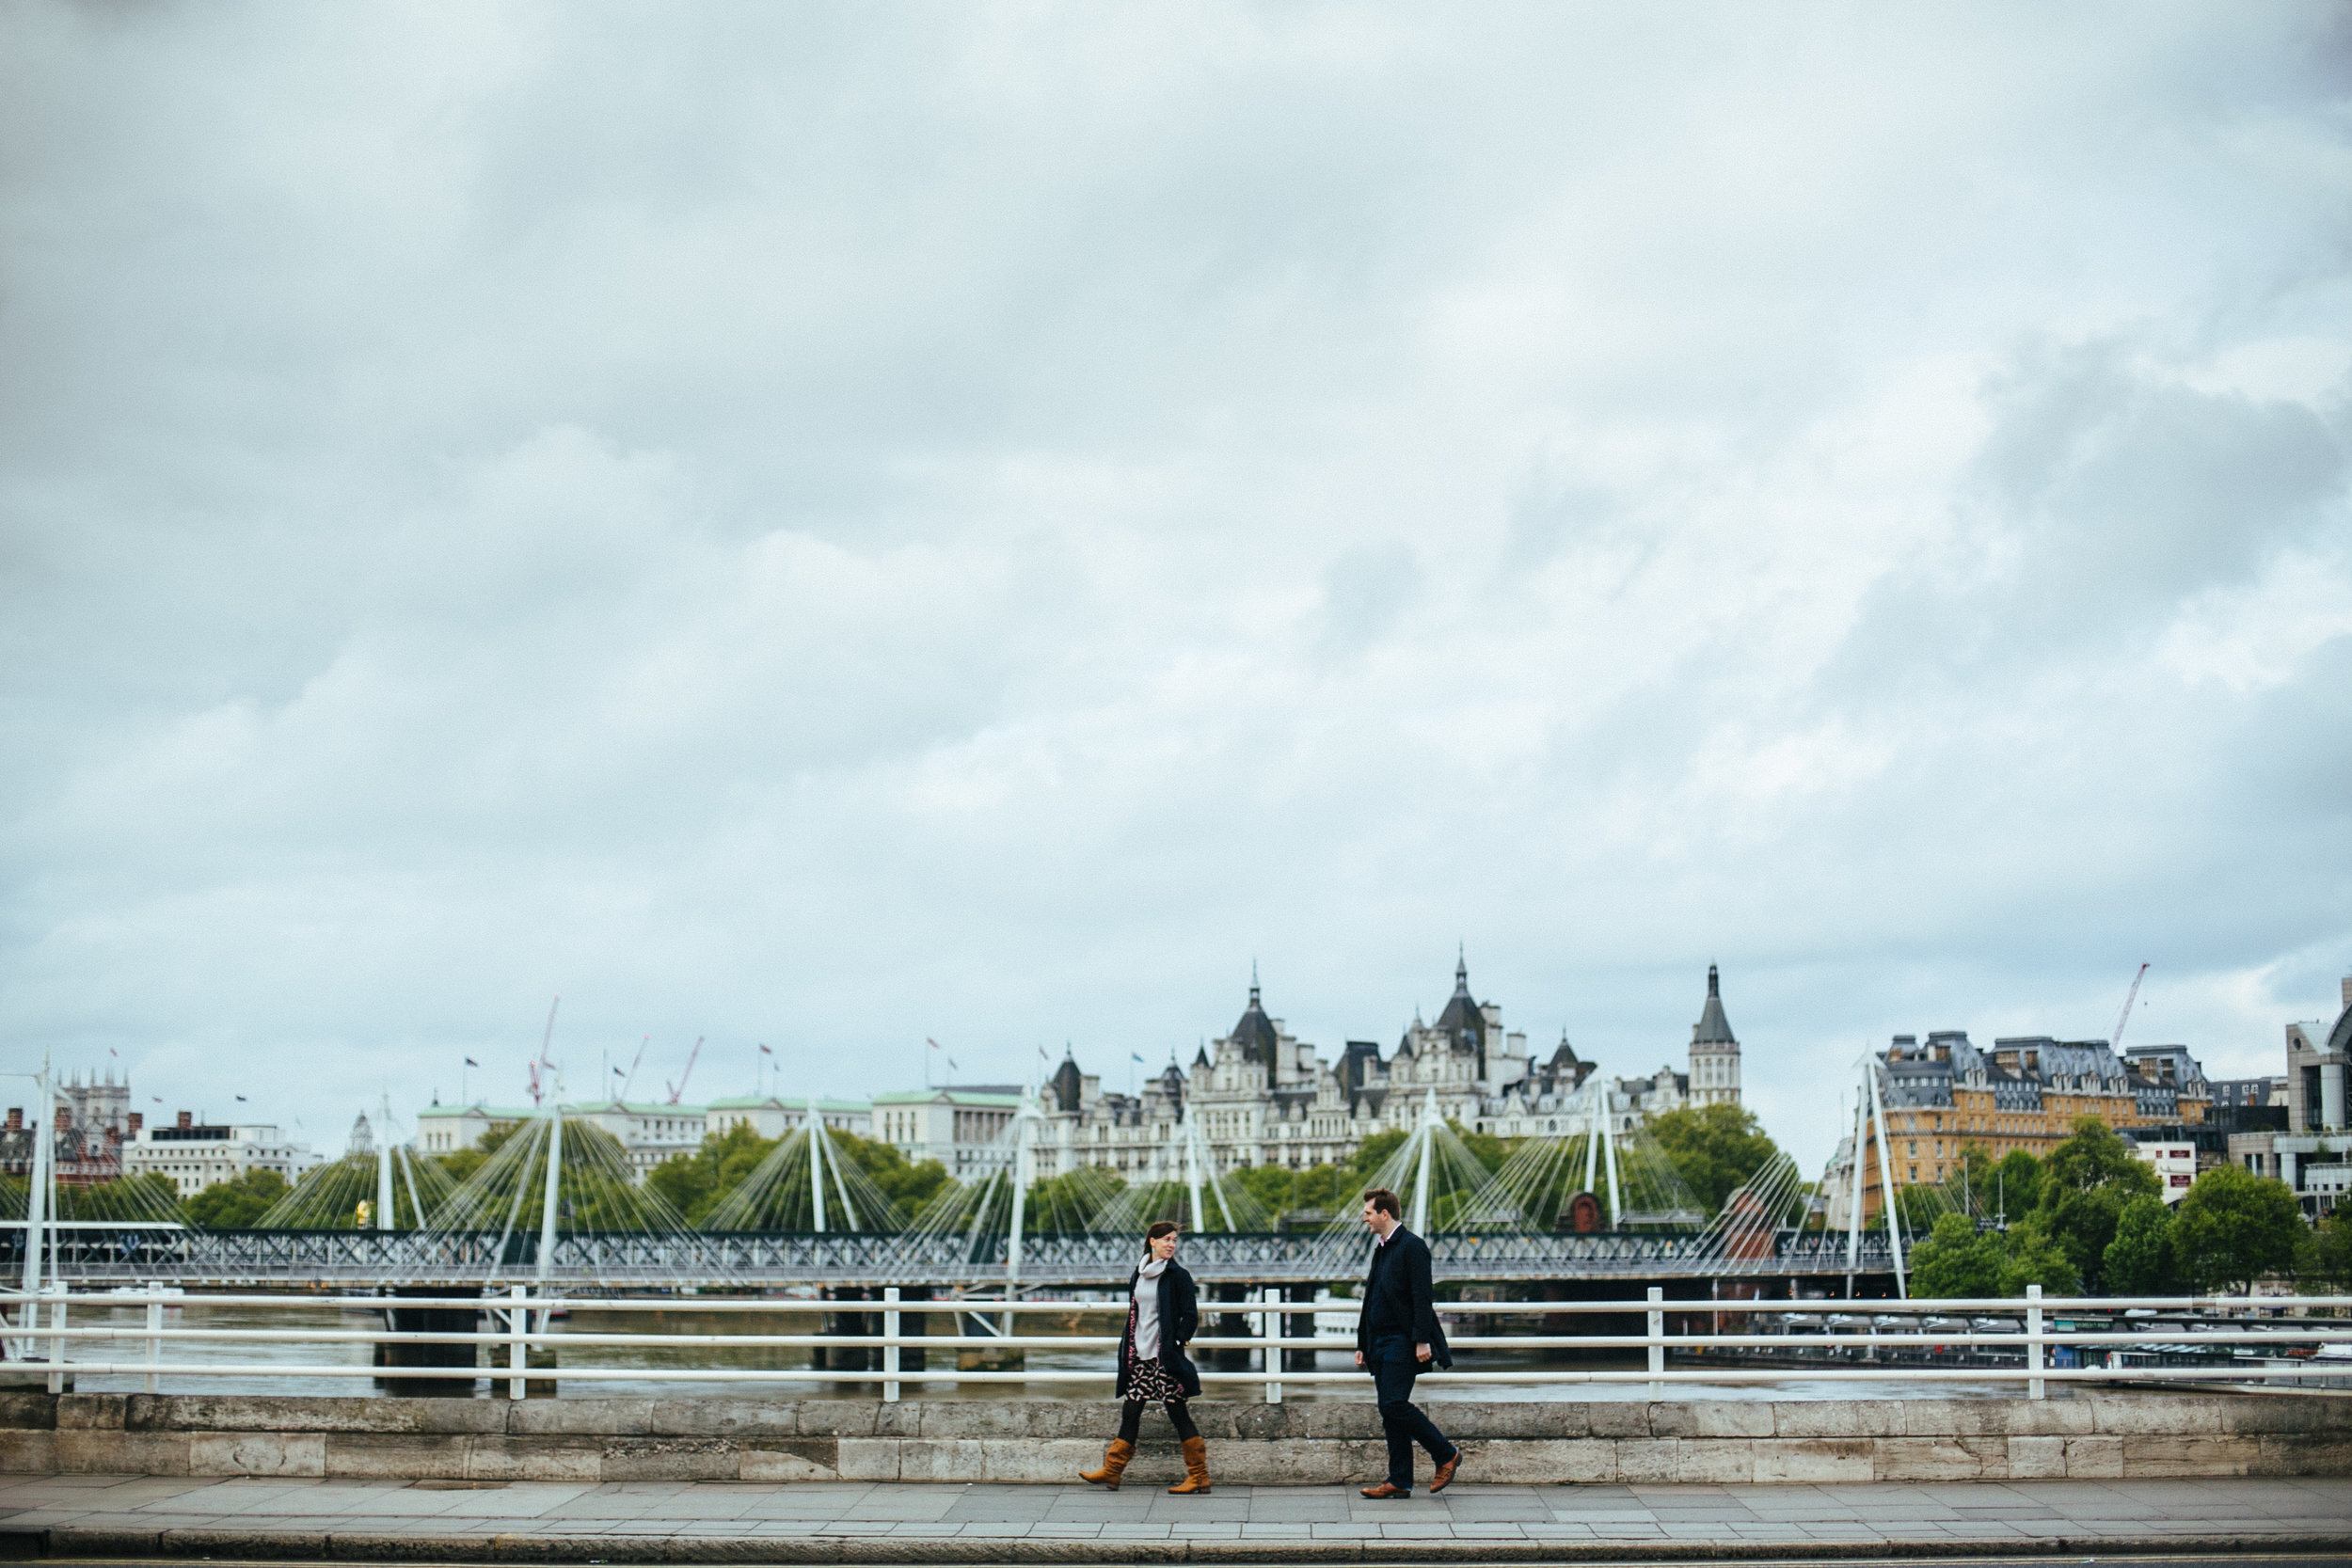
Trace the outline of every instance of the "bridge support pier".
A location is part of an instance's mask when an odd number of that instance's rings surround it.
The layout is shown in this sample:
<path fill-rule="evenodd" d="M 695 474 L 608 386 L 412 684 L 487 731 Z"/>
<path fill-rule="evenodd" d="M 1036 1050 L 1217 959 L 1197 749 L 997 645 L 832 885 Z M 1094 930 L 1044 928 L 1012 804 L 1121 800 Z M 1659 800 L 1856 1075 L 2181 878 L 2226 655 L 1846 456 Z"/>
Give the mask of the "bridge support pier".
<path fill-rule="evenodd" d="M 1314 1315 L 1309 1312 L 1304 1314 L 1285 1314 L 1280 1319 L 1280 1338 L 1311 1339 L 1314 1336 Z M 1289 1349 L 1282 1353 L 1282 1370 L 1286 1371 L 1313 1371 L 1316 1366 L 1316 1351 L 1310 1349 Z M 1318 1287 L 1309 1284 L 1284 1286 L 1283 1297 L 1288 1303 L 1312 1305 Z"/>
<path fill-rule="evenodd" d="M 1216 1338 L 1248 1338 L 1250 1332 L 1249 1314 L 1236 1311 L 1220 1311 L 1216 1316 L 1214 1334 Z M 1220 1282 L 1210 1286 L 1211 1298 L 1220 1304 L 1242 1304 L 1248 1301 L 1251 1290 L 1247 1284 Z M 1211 1353 L 1216 1368 L 1227 1370 L 1249 1370 L 1250 1352 L 1236 1350 L 1216 1350 Z"/>

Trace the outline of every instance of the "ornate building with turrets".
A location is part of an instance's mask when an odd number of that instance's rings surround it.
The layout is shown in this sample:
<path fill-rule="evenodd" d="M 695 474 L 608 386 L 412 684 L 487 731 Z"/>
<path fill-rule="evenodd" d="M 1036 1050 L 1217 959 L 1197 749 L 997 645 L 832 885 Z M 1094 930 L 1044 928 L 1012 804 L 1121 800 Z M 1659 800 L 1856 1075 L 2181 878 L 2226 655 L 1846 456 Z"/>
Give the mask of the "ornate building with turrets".
<path fill-rule="evenodd" d="M 1530 1051 L 1525 1035 L 1506 1029 L 1500 1006 L 1473 997 L 1465 958 L 1458 958 L 1453 992 L 1433 1022 L 1417 1016 L 1385 1060 L 1375 1041 L 1347 1040 L 1335 1063 L 1319 1055 L 1266 1010 L 1254 973 L 1246 1007 L 1228 1035 L 1200 1045 L 1187 1070 L 1175 1059 L 1134 1094 L 1108 1092 L 1069 1054 L 1047 1082 L 1042 1101 L 1048 1131 L 1039 1154 L 1041 1176 L 1094 1165 L 1128 1177 L 1175 1168 L 1187 1115 L 1220 1171 L 1267 1164 L 1299 1168 L 1343 1162 L 1373 1133 L 1412 1127 L 1434 1095 L 1439 1116 L 1466 1129 L 1510 1138 L 1581 1132 L 1567 1104 L 1597 1069 L 1565 1037 L 1541 1059 Z M 1708 1004 L 1693 1033 L 1694 1062 L 1704 1043 L 1710 1066 L 1706 1080 L 1721 1099 L 1739 1097 L 1738 1045 L 1724 1016 L 1711 967 Z M 1613 1092 L 1612 1110 L 1635 1120 L 1653 1107 Z"/>

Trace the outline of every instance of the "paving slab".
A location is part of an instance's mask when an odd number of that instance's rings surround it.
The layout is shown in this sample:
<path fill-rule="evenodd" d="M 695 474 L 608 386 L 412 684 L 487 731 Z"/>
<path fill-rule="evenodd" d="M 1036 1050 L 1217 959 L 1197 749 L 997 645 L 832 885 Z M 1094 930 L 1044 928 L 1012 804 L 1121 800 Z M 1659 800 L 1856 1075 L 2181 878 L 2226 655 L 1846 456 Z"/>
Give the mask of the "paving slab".
<path fill-rule="evenodd" d="M 1516 1486 L 1486 1482 L 1394 1502 L 1368 1502 L 1353 1488 L 1224 1487 L 1207 1496 L 1172 1497 L 1157 1486 L 1110 1493 L 1082 1485 L 691 1482 L 520 1482 L 453 1488 L 397 1481 L 11 1476 L 0 1478 L 0 1537 L 37 1537 L 33 1549 L 57 1557 L 116 1555 L 170 1558 L 397 1556 L 407 1560 L 544 1562 L 998 1563 L 1308 1561 L 1498 1563 L 1702 1554 L 1710 1558 L 2016 1553 L 2095 1546 L 2352 1551 L 2352 1488 L 2337 1479 L 2004 1481 L 1883 1484 Z"/>

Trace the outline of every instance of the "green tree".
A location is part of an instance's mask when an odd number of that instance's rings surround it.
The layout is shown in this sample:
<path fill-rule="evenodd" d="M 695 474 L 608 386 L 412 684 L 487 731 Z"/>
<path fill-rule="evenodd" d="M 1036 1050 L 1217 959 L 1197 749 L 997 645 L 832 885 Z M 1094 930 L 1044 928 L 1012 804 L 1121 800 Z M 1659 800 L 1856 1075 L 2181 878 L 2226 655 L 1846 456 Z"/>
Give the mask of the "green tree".
<path fill-rule="evenodd" d="M 2182 1274 L 2197 1291 L 2245 1291 L 2261 1277 L 2291 1269 L 2308 1234 L 2293 1192 L 2279 1180 L 2257 1176 L 2234 1164 L 2223 1164 L 2200 1175 L 2182 1202 L 2174 1221 L 2173 1241 Z"/>
<path fill-rule="evenodd" d="M 1291 1206 L 1297 1173 L 1279 1165 L 1254 1165 L 1242 1168 L 1232 1173 L 1232 1180 L 1277 1218 Z"/>
<path fill-rule="evenodd" d="M 1325 1164 L 1297 1171 L 1293 1177 L 1286 1214 L 1320 1213 L 1328 1218 L 1352 1210 L 1359 1188 L 1351 1165 Z"/>
<path fill-rule="evenodd" d="M 1762 1169 L 1779 1151 L 1752 1111 L 1739 1104 L 1717 1102 L 1696 1107 L 1685 1106 L 1652 1117 L 1647 1124 L 1648 1134 L 1699 1200 L 1704 1212 L 1710 1215 L 1719 1212 L 1725 1198 Z"/>
<path fill-rule="evenodd" d="M 2076 1120 L 2074 1132 L 2043 1162 L 2037 1214 L 2077 1275 L 2094 1285 L 2124 1205 L 2137 1196 L 2158 1196 L 2161 1191 L 2152 1164 L 2137 1158 L 2130 1146 L 2096 1117 L 2084 1117 Z"/>
<path fill-rule="evenodd" d="M 2003 1235 L 2004 1259 L 2000 1293 L 2012 1297 L 2022 1295 L 2028 1285 L 2040 1285 L 2048 1294 L 2070 1295 L 2080 1292 L 2080 1275 L 2062 1248 L 2055 1242 L 2037 1214 L 2010 1226 Z"/>
<path fill-rule="evenodd" d="M 2026 1149 L 2014 1149 L 2001 1158 L 1990 1175 L 1987 1211 L 2005 1220 L 2029 1214 L 2038 1207 L 2042 1182 L 2042 1163 Z"/>
<path fill-rule="evenodd" d="M 461 1184 L 473 1175 L 524 1124 L 515 1123 L 488 1128 L 476 1146 L 457 1149 L 436 1157 L 445 1172 L 457 1183 Z"/>
<path fill-rule="evenodd" d="M 844 1132 L 830 1133 L 832 1142 L 841 1152 L 846 1153 L 893 1203 L 901 1225 L 910 1224 L 948 1182 L 946 1168 L 938 1160 L 910 1163 L 894 1145 Z"/>
<path fill-rule="evenodd" d="M 1911 1254 L 1910 1292 L 1916 1297 L 1952 1299 L 2014 1297 L 2035 1283 L 2054 1294 L 2072 1294 L 2080 1285 L 2074 1270 L 2036 1220 L 2023 1222 L 2005 1230 L 1982 1229 L 1965 1216 L 1949 1211 L 1937 1219 L 1931 1233 Z"/>
<path fill-rule="evenodd" d="M 149 1172 L 87 1186 L 59 1187 L 56 1192 L 59 1219 L 73 1221 L 143 1221 L 151 1223 L 185 1218 L 175 1181 L 159 1172 Z M 22 1216 L 21 1203 L 14 1212 Z"/>
<path fill-rule="evenodd" d="M 210 1185 L 183 1204 L 190 1222 L 200 1228 L 217 1230 L 251 1227 L 288 1190 L 288 1183 L 276 1171 L 257 1167 L 233 1180 Z"/>
<path fill-rule="evenodd" d="M 1083 1167 L 1033 1182 L 1025 1200 L 1025 1226 L 1036 1232 L 1079 1232 L 1087 1229 L 1106 1200 L 1126 1186 L 1122 1178 L 1096 1167 Z"/>
<path fill-rule="evenodd" d="M 2352 1205 L 2339 1204 L 2329 1214 L 2321 1220 L 2306 1238 L 2297 1257 L 2297 1289 L 2312 1294 L 2352 1294 Z"/>
<path fill-rule="evenodd" d="M 1391 1129 L 1371 1134 L 1365 1138 L 1346 1163 L 1345 1167 L 1359 1183 L 1368 1184 L 1375 1174 L 1406 1141 L 1409 1135 L 1405 1130 Z"/>
<path fill-rule="evenodd" d="M 2002 1240 L 1998 1232 L 1981 1231 L 1966 1216 L 1947 1212 L 1937 1219 L 1929 1237 L 1918 1243 L 1911 1254 L 1909 1288 L 1912 1295 L 1931 1299 L 1982 1298 L 1999 1295 L 2004 1260 Z"/>
<path fill-rule="evenodd" d="M 2129 1199 L 2120 1211 L 2115 1236 L 2103 1254 L 2101 1278 L 2109 1293 L 2121 1295 L 2171 1295 L 2181 1293 L 2182 1283 L 2173 1243 L 2173 1214 L 2159 1197 L 2143 1195 Z"/>
<path fill-rule="evenodd" d="M 647 1174 L 647 1184 L 691 1225 L 699 1225 L 711 1210 L 748 1177 L 781 1140 L 763 1138 L 747 1123 L 737 1123 L 722 1132 L 707 1134 L 700 1148 L 691 1153 L 672 1155 Z"/>

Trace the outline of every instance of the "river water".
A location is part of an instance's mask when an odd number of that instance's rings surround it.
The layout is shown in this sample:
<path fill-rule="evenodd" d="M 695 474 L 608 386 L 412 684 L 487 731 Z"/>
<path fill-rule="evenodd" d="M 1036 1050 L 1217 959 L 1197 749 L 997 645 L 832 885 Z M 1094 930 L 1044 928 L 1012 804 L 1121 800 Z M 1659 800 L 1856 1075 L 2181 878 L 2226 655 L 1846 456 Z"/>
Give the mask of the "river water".
<path fill-rule="evenodd" d="M 798 1347 L 606 1346 L 576 1341 L 580 1334 L 810 1334 L 819 1327 L 814 1302 L 810 1313 L 580 1309 L 552 1325 L 547 1340 L 556 1351 L 559 1389 L 564 1397 L 876 1398 L 882 1393 L 879 1374 L 842 1382 L 811 1378 L 811 1350 Z M 162 1361 L 211 1367 L 266 1366 L 285 1372 L 162 1375 L 158 1392 L 354 1396 L 400 1394 L 402 1382 L 361 1375 L 305 1375 L 295 1368 L 372 1369 L 373 1347 L 364 1343 L 291 1344 L 200 1340 L 166 1342 Z M 1891 1399 L 2015 1396 L 2022 1385 L 1995 1379 L 1924 1383 L 1828 1380 L 1795 1371 L 1773 1383 L 1669 1383 L 1668 1399 Z M 904 1383 L 905 1399 L 1108 1399 L 1112 1348 L 1074 1346 L 1068 1351 L 1030 1348 L 1025 1365 L 1031 1371 L 1099 1371 L 1103 1382 Z M 167 1310 L 167 1328 L 358 1330 L 383 1326 L 374 1308 L 206 1305 L 194 1301 Z M 1630 1401 L 1648 1398 L 1645 1383 L 1485 1382 L 1451 1384 L 1438 1378 L 1421 1383 L 1417 1399 Z M 1468 1333 L 1454 1339 L 1456 1371 L 1639 1370 L 1639 1353 L 1590 1355 L 1569 1364 L 1533 1350 L 1482 1350 Z M 1064 1316 L 1024 1315 L 1022 1334 L 1037 1338 L 1116 1335 L 1120 1320 L 1107 1309 Z M 1334 1347 L 1315 1353 L 1319 1372 L 1353 1372 L 1344 1317 L 1327 1316 L 1317 1329 Z M 144 1361 L 143 1341 L 84 1340 L 68 1346 L 67 1361 Z M 1333 1384 L 1285 1383 L 1285 1401 L 1365 1400 L 1370 1383 L 1352 1378 Z M 73 1327 L 142 1325 L 143 1307 L 100 1307 L 75 1302 L 70 1321 Z M 134 1392 L 145 1386 L 140 1374 L 76 1374 L 77 1392 Z M 715 1367 L 741 1370 L 744 1380 L 718 1383 L 664 1376 L 665 1371 Z M 1254 1402 L 1264 1396 L 1254 1383 L 1208 1385 L 1205 1398 Z M 643 1370 L 644 1377 L 562 1380 L 563 1367 Z M 1214 1338 L 1206 1333 L 1191 1346 L 1205 1370 L 1217 1370 Z M 485 1347 L 478 1398 L 504 1390 L 487 1381 L 491 1348 Z M 952 1367 L 953 1350 L 930 1352 L 933 1369 Z M 930 1314 L 933 1334 L 949 1332 L 947 1313 Z M 2051 1397 L 2070 1397 L 2070 1386 L 2052 1384 Z M 1229 1353 L 1239 1370 L 1243 1353 Z"/>

